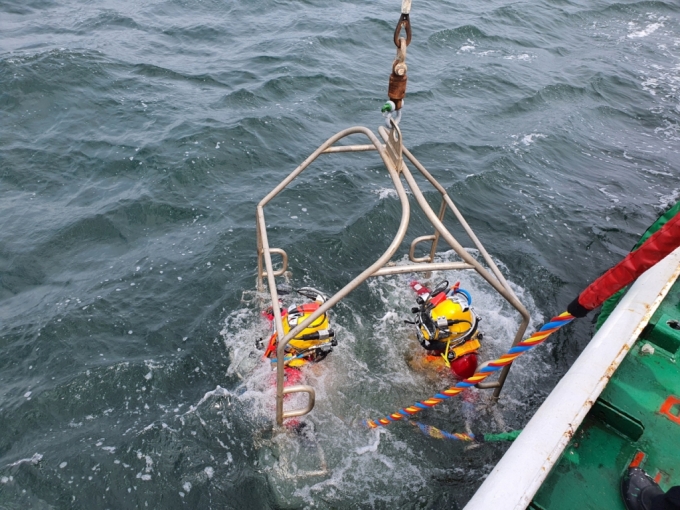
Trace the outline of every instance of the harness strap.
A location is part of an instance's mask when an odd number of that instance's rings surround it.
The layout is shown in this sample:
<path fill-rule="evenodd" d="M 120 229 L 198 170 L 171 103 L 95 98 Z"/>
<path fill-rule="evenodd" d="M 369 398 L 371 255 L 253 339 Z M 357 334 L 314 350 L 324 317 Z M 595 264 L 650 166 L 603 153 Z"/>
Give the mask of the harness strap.
<path fill-rule="evenodd" d="M 277 333 L 275 332 L 271 335 L 266 351 L 265 349 L 264 357 L 269 357 L 271 353 L 275 350 L 276 346 L 276 341 Z"/>
<path fill-rule="evenodd" d="M 448 359 L 448 356 L 450 344 L 451 340 L 449 339 L 446 344 L 446 347 L 445 352 L 441 355 L 443 358 L 445 362 L 446 366 L 450 368 L 450 363 Z"/>

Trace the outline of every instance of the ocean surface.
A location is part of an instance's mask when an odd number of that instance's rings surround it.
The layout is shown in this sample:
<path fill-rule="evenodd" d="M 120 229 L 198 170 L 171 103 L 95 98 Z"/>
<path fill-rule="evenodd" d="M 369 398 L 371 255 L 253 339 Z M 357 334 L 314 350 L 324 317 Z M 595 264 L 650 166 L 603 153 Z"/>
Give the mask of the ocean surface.
<path fill-rule="evenodd" d="M 0 509 L 185 508 L 462 508 L 507 448 L 502 442 L 477 446 L 425 437 L 406 422 L 371 431 L 361 425 L 448 387 L 448 382 L 412 369 L 407 360 L 417 348 L 406 320 L 415 301 L 406 276 L 371 279 L 334 309 L 331 319 L 339 345 L 323 363 L 305 370 L 304 378 L 317 389 L 317 405 L 298 432 L 274 427 L 272 372 L 254 343 L 270 333 L 256 289 L 255 205 L 319 145 L 340 129 L 362 124 L 377 132 L 395 48 L 391 38 L 400 10 L 400 1 L 226 0 L 0 0 Z M 680 196 L 680 5 L 674 0 L 414 0 L 411 15 L 413 39 L 407 53 L 409 84 L 401 126 L 405 145 L 440 180 L 532 315 L 531 330 L 564 308 L 586 285 L 626 254 L 649 224 Z M 397 230 L 401 210 L 389 178 L 376 153 L 323 156 L 266 209 L 271 245 L 288 251 L 292 287 L 310 285 L 332 295 L 385 251 Z M 483 390 L 421 414 L 418 420 L 451 432 L 496 432 L 521 428 L 587 343 L 593 328 L 592 313 L 515 363 L 497 406 Z M 503 353 L 518 325 L 518 315 L 478 276 L 468 273 L 434 274 L 426 283 L 461 280 L 482 319 L 484 359 Z M 410 239 L 433 231 L 412 199 L 413 218 L 407 238 L 394 260 L 405 261 Z M 472 246 L 450 215 L 445 221 L 464 246 Z M 456 259 L 441 243 L 437 260 Z M 437 196 L 428 189 L 426 197 L 438 208 Z"/>

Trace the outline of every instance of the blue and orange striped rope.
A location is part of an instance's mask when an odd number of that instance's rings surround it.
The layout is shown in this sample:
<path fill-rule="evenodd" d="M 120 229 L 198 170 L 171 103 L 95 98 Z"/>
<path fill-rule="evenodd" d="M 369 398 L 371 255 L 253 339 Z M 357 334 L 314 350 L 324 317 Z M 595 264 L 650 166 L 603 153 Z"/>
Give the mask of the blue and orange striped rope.
<path fill-rule="evenodd" d="M 459 394 L 468 388 L 476 385 L 515 360 L 520 356 L 543 342 L 552 334 L 576 318 L 569 313 L 565 312 L 553 318 L 532 335 L 511 348 L 508 352 L 499 358 L 490 362 L 470 377 L 459 382 L 447 389 L 426 400 L 421 401 L 378 420 L 366 420 L 366 425 L 371 428 L 386 426 L 392 423 L 414 415 L 421 411 L 435 406 L 446 400 Z"/>
<path fill-rule="evenodd" d="M 418 427 L 423 434 L 432 438 L 439 439 L 445 439 L 466 442 L 473 442 L 479 444 L 489 442 L 512 442 L 519 436 L 522 430 L 512 430 L 507 432 L 479 434 L 465 433 L 450 433 L 432 426 L 418 422 L 410 421 L 411 425 Z"/>
<path fill-rule="evenodd" d="M 445 439 L 469 442 L 475 441 L 475 434 L 457 433 L 450 433 L 429 425 L 418 422 L 409 422 L 413 425 L 418 427 L 423 434 L 438 439 Z"/>

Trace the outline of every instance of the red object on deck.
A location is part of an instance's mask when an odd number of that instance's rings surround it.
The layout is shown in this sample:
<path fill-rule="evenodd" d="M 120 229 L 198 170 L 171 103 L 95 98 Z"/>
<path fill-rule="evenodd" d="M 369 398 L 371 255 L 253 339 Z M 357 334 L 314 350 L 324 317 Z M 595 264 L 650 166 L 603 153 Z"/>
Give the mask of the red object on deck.
<path fill-rule="evenodd" d="M 633 460 L 629 465 L 629 468 L 636 468 L 640 467 L 640 466 L 643 461 L 645 457 L 645 453 L 641 451 L 638 451 L 635 456 Z"/>
<path fill-rule="evenodd" d="M 659 412 L 675 423 L 680 425 L 680 416 L 674 413 L 673 413 L 672 409 L 676 406 L 680 404 L 680 398 L 673 396 L 669 396 L 664 402 L 661 407 Z"/>

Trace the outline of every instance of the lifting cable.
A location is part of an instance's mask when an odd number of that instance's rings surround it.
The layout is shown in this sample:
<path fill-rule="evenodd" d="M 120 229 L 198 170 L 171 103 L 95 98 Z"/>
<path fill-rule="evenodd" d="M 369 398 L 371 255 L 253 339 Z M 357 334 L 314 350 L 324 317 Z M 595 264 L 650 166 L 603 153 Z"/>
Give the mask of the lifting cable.
<path fill-rule="evenodd" d="M 406 93 L 407 79 L 406 50 L 407 46 L 411 43 L 412 35 L 410 19 L 411 0 L 402 0 L 401 16 L 396 26 L 393 38 L 395 46 L 397 47 L 397 54 L 392 66 L 392 72 L 389 78 L 388 95 L 389 99 L 382 108 L 382 113 L 387 117 L 391 117 L 397 125 L 401 118 L 401 109 L 404 103 L 404 98 Z M 391 127 L 389 118 L 386 118 L 387 127 Z M 401 37 L 402 30 L 404 30 L 406 37 Z"/>
<path fill-rule="evenodd" d="M 680 213 L 678 213 L 653 234 L 636 250 L 631 252 L 621 261 L 593 282 L 568 305 L 567 311 L 553 318 L 528 338 L 520 342 L 499 358 L 484 364 L 480 370 L 468 378 L 426 400 L 421 401 L 378 420 L 366 420 L 365 424 L 370 428 L 377 428 L 409 417 L 425 409 L 431 408 L 448 399 L 481 382 L 531 349 L 545 341 L 549 336 L 576 318 L 580 318 L 599 306 L 611 296 L 634 281 L 643 273 L 680 246 Z"/>

